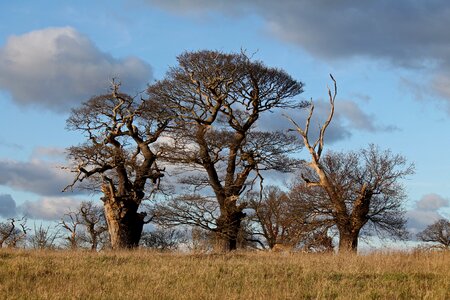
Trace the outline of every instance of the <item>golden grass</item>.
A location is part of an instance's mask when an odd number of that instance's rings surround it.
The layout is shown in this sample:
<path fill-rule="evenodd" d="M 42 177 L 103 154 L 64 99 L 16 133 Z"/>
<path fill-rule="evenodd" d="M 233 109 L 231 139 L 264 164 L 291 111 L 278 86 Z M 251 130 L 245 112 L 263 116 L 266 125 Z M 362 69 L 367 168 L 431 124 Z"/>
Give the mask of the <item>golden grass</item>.
<path fill-rule="evenodd" d="M 0 250 L 0 299 L 7 299 L 450 299 L 450 253 L 414 253 L 371 254 L 366 256 L 321 254 L 296 254 L 288 255 L 268 253 L 238 253 L 223 255 L 163 254 L 145 251 L 91 253 L 87 252 L 47 251 L 26 251 Z"/>

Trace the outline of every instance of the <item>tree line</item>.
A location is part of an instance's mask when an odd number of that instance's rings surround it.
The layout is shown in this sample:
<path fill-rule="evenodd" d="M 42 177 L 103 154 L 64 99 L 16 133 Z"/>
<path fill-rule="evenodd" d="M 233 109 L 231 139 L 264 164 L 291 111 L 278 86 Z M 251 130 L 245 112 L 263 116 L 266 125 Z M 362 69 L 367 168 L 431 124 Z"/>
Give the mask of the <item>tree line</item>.
<path fill-rule="evenodd" d="M 269 67 L 243 53 L 226 53 L 205 50 L 183 53 L 177 57 L 177 65 L 170 68 L 164 78 L 149 85 L 145 93 L 133 96 L 121 92 L 119 82 L 113 80 L 110 93 L 94 97 L 73 110 L 67 121 L 67 129 L 81 132 L 85 138 L 83 143 L 68 148 L 69 169 L 74 173 L 74 181 L 64 189 L 80 188 L 102 193 L 103 232 L 113 249 L 134 248 L 145 242 L 151 244 L 158 240 L 182 240 L 182 234 L 173 229 L 143 235 L 144 224 L 151 224 L 165 228 L 192 226 L 190 237 L 207 237 L 215 249 L 230 251 L 239 247 L 274 248 L 283 246 L 311 251 L 328 251 L 334 248 L 333 237 L 337 236 L 339 251 L 356 251 L 361 232 L 404 239 L 407 235 L 403 204 L 406 196 L 401 180 L 413 173 L 413 167 L 401 156 L 373 145 L 360 150 L 344 152 L 324 151 L 326 131 L 332 121 L 337 93 L 337 83 L 331 75 L 333 87 L 328 89 L 329 113 L 325 122 L 320 126 L 317 138 L 312 138 L 311 120 L 314 113 L 313 101 L 302 101 L 297 98 L 303 91 L 304 84 L 294 79 L 283 70 Z M 69 244 L 77 245 L 76 226 L 84 226 L 93 250 L 101 239 L 92 235 L 82 209 L 77 212 L 69 212 L 61 225 L 74 235 L 67 238 Z M 281 111 L 292 126 L 292 131 L 266 130 L 260 123 L 263 115 Z M 295 174 L 295 179 L 287 188 L 267 185 L 264 179 L 269 172 Z M 308 116 L 304 125 L 289 117 L 296 110 L 305 110 Z M 308 151 L 309 161 L 299 159 L 299 151 Z"/>

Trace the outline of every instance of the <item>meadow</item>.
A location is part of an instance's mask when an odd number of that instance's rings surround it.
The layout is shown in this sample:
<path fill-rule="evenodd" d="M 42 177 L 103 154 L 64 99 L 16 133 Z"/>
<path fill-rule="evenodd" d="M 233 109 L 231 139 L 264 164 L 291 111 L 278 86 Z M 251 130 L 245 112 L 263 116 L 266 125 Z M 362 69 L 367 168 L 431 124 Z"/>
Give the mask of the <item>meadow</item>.
<path fill-rule="evenodd" d="M 95 253 L 84 251 L 40 251 L 0 249 L 0 299 L 7 299 L 450 299 L 450 252 L 376 253 L 365 255 L 308 254 L 258 253 L 239 252 L 228 254 L 190 254 L 160 253 L 142 250 L 118 252 L 106 252 Z"/>

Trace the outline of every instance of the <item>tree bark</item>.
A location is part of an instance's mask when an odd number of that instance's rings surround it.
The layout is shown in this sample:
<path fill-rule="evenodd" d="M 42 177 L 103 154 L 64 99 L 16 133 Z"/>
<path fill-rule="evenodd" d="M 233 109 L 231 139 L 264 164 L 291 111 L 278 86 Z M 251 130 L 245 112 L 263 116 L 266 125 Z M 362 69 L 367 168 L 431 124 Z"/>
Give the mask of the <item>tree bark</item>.
<path fill-rule="evenodd" d="M 135 248 L 138 246 L 142 233 L 145 215 L 137 212 L 138 206 L 135 201 L 128 199 L 123 199 L 112 201 L 109 198 L 104 204 L 105 214 L 112 247 L 114 250 L 121 249 L 128 249 Z"/>
<path fill-rule="evenodd" d="M 221 252 L 227 252 L 232 251 L 237 249 L 237 245 L 239 232 L 241 228 L 241 222 L 245 215 L 240 208 L 235 205 L 229 205 L 229 206 L 221 210 L 221 214 L 217 221 L 216 242 L 216 249 Z"/>
<path fill-rule="evenodd" d="M 359 230 L 355 231 L 356 230 L 340 229 L 339 232 L 339 253 L 355 253 L 357 252 L 358 242 Z"/>

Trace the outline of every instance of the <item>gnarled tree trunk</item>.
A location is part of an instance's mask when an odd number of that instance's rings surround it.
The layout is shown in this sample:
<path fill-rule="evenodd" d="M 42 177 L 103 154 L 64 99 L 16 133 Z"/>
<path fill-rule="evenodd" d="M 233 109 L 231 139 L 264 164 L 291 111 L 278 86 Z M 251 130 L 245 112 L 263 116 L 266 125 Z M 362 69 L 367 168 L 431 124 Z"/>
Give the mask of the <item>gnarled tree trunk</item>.
<path fill-rule="evenodd" d="M 343 229 L 339 229 L 339 252 L 342 253 L 348 252 L 355 253 L 357 252 L 358 242 L 359 230 L 353 230 L 345 228 Z"/>
<path fill-rule="evenodd" d="M 241 228 L 241 220 L 245 217 L 245 213 L 242 212 L 242 208 L 237 206 L 233 202 L 233 205 L 229 205 L 221 210 L 221 214 L 217 221 L 216 242 L 216 246 L 218 251 L 226 252 L 236 250 L 237 246 L 239 232 Z"/>
<path fill-rule="evenodd" d="M 111 245 L 113 249 L 125 249 L 136 248 L 139 243 L 143 229 L 145 214 L 137 212 L 138 206 L 134 200 L 124 198 L 120 199 L 108 197 L 104 197 L 104 201 L 105 217 L 108 225 L 108 229 L 110 237 Z"/>

